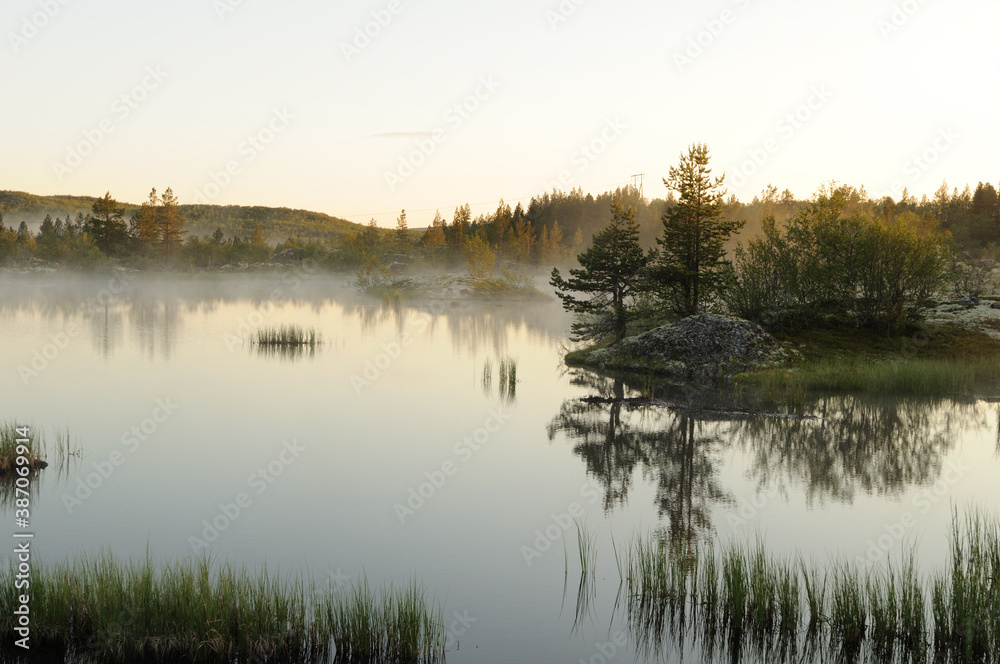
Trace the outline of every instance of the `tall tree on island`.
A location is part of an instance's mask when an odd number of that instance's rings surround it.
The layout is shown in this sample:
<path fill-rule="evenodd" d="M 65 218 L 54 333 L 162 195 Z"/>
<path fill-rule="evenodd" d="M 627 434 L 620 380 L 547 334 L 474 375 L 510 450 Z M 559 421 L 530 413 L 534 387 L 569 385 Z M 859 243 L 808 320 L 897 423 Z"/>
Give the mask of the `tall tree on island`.
<path fill-rule="evenodd" d="M 169 261 L 170 251 L 179 247 L 183 241 L 183 236 L 186 232 L 183 228 L 185 224 L 185 218 L 180 214 L 178 200 L 169 186 L 161 198 L 161 204 L 157 212 L 157 220 L 159 228 L 159 241 L 164 253 L 165 261 Z"/>
<path fill-rule="evenodd" d="M 578 315 L 572 326 L 574 340 L 598 340 L 610 337 L 616 340 L 623 338 L 627 330 L 629 301 L 639 290 L 640 274 L 649 262 L 639 243 L 639 230 L 635 217 L 635 208 L 624 206 L 617 196 L 611 203 L 612 219 L 609 225 L 594 236 L 591 247 L 577 257 L 581 268 L 569 270 L 570 279 L 565 280 L 557 269 L 553 269 L 550 282 L 556 289 L 565 309 Z"/>
<path fill-rule="evenodd" d="M 713 179 L 709 168 L 710 154 L 705 144 L 693 144 L 686 154 L 681 154 L 678 166 L 670 168 L 668 177 L 663 179 L 664 185 L 679 195 L 676 204 L 666 209 L 662 217 L 663 235 L 657 241 L 661 248 L 654 260 L 652 279 L 655 288 L 671 305 L 675 313 L 684 316 L 696 314 L 706 298 L 720 289 L 726 277 L 728 264 L 724 244 L 729 237 L 743 226 L 744 221 L 730 221 L 722 218 L 723 199 L 726 192 L 723 188 L 724 175 Z"/>
<path fill-rule="evenodd" d="M 122 249 L 127 239 L 127 229 L 124 219 L 124 208 L 107 192 L 103 198 L 97 200 L 92 207 L 92 214 L 87 218 L 85 226 L 87 231 L 92 237 L 99 249 L 108 256 Z"/>

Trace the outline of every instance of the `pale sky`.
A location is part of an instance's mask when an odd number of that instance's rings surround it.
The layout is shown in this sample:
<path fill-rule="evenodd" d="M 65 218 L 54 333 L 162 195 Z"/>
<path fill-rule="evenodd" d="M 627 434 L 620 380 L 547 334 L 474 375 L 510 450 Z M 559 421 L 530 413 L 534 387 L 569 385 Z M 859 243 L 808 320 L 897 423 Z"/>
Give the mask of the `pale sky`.
<path fill-rule="evenodd" d="M 999 5 L 980 1 L 850 0 L 835 2 L 747 0 L 698 3 L 591 0 L 476 2 L 448 0 L 383 0 L 333 3 L 310 0 L 6 0 L 0 7 L 3 123 L 0 127 L 0 188 L 42 194 L 112 195 L 121 200 L 140 203 L 152 188 L 172 187 L 182 202 L 279 206 L 317 210 L 363 223 L 373 216 L 385 227 L 406 207 L 411 227 L 427 224 L 438 207 L 449 220 L 456 205 L 472 202 L 474 214 L 492 210 L 501 197 L 512 203 L 557 186 L 596 193 L 631 182 L 631 175 L 644 172 L 646 197 L 664 197 L 663 176 L 692 141 L 709 144 L 716 174 L 726 171 L 730 192 L 748 201 L 769 182 L 804 199 L 830 179 L 865 187 L 872 195 L 901 190 L 931 195 L 945 178 L 951 186 L 999 181 L 1000 132 L 996 127 Z"/>

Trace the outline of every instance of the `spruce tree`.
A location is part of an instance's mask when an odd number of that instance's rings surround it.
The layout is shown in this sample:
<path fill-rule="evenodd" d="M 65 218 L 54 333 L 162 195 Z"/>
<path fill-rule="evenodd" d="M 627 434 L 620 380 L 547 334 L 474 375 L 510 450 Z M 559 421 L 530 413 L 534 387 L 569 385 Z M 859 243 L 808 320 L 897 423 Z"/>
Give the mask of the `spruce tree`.
<path fill-rule="evenodd" d="M 95 243 L 102 252 L 109 255 L 120 250 L 126 241 L 127 235 L 127 230 L 124 218 L 124 208 L 107 192 L 103 198 L 97 200 L 92 207 L 92 214 L 87 218 L 85 226 Z"/>

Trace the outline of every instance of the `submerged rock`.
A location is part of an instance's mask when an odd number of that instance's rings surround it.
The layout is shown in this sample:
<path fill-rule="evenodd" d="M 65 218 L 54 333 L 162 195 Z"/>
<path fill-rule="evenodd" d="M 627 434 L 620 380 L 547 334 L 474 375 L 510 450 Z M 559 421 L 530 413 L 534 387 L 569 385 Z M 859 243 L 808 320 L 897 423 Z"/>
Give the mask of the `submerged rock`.
<path fill-rule="evenodd" d="M 590 351 L 584 355 L 584 363 L 598 365 L 606 368 L 656 372 L 681 377 L 723 377 L 770 367 L 783 363 L 787 356 L 780 344 L 758 324 L 738 318 L 712 314 L 698 314 L 626 339 L 609 347 Z"/>

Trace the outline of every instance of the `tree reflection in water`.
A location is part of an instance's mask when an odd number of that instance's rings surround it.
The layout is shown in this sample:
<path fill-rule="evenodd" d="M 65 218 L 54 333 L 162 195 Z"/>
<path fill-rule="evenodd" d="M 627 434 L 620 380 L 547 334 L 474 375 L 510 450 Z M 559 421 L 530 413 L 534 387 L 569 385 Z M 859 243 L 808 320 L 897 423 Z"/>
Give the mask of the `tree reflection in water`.
<path fill-rule="evenodd" d="M 598 393 L 610 403 L 576 400 L 567 400 L 547 429 L 551 441 L 560 431 L 574 442 L 573 451 L 585 460 L 588 472 L 605 488 L 604 506 L 607 511 L 626 503 L 636 469 L 656 481 L 658 513 L 669 521 L 666 532 L 672 542 L 689 543 L 699 539 L 710 541 L 713 530 L 711 514 L 715 505 L 732 503 L 733 499 L 721 486 L 718 479 L 719 455 L 724 443 L 713 424 L 700 421 L 689 412 L 623 403 L 626 388 L 622 381 L 616 380 Z"/>
<path fill-rule="evenodd" d="M 635 397 L 649 391 L 648 379 L 641 382 L 641 390 L 630 389 L 625 381 L 579 371 L 572 376 L 574 384 L 591 389 L 591 397 L 566 400 L 547 428 L 550 441 L 564 434 L 586 466 L 587 473 L 604 486 L 604 506 L 609 512 L 626 503 L 637 475 L 655 486 L 657 511 L 665 523 L 651 536 L 675 551 L 692 551 L 692 546 L 714 542 L 713 510 L 736 505 L 730 487 L 723 486 L 720 471 L 725 451 L 741 451 L 744 475 L 756 481 L 757 492 L 794 486 L 806 506 L 825 502 L 850 503 L 862 495 L 897 497 L 916 486 L 932 484 L 940 478 L 947 458 L 964 436 L 989 430 L 995 406 L 981 401 L 840 395 L 820 396 L 808 408 L 808 417 L 784 417 L 777 414 L 734 415 L 746 402 L 732 402 L 727 415 L 722 390 L 706 393 L 679 392 L 649 403 Z M 642 602 L 629 595 L 616 601 L 639 653 L 650 659 L 662 657 L 668 648 L 699 656 L 705 661 L 823 661 L 844 655 L 810 632 L 787 638 L 774 634 L 719 631 L 713 621 L 705 622 L 688 602 Z"/>

